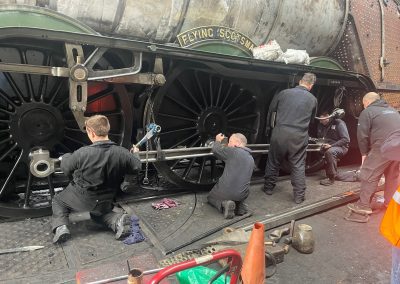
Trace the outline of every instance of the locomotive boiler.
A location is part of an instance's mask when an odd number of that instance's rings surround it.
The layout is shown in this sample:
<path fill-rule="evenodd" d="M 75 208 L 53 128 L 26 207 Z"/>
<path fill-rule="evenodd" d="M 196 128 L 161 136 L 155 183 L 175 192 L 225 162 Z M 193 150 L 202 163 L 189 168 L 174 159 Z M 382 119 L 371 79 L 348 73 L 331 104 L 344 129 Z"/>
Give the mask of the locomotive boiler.
<path fill-rule="evenodd" d="M 156 123 L 163 128 L 159 136 L 162 149 L 189 149 L 203 146 L 219 132 L 227 134 L 238 132 L 245 134 L 251 144 L 264 144 L 267 140 L 265 116 L 273 96 L 283 89 L 296 85 L 304 72 L 314 72 L 318 79 L 312 91 L 318 100 L 320 109 L 330 111 L 337 107 L 345 108 L 352 144 L 348 160 L 359 160 L 355 136 L 358 115 L 362 109 L 361 98 L 367 92 L 379 89 L 394 106 L 400 89 L 396 73 L 398 36 L 392 29 L 399 27 L 397 1 L 334 0 L 314 1 L 301 0 L 283 1 L 218 0 L 142 1 L 123 0 L 107 2 L 95 0 L 82 1 L 72 0 L 0 0 L 0 216 L 37 216 L 49 208 L 48 198 L 44 202 L 42 196 L 50 195 L 67 181 L 60 173 L 39 179 L 30 173 L 30 154 L 45 150 L 54 158 L 90 143 L 83 129 L 84 117 L 97 113 L 107 115 L 111 124 L 110 138 L 126 148 L 141 138 L 143 128 L 150 123 Z M 153 164 L 160 175 L 181 187 L 193 190 L 208 188 L 217 180 L 223 170 L 223 163 L 211 156 L 196 156 L 167 161 L 159 161 Z M 287 64 L 253 59 L 250 51 L 251 47 L 266 43 L 274 38 L 284 48 L 305 49 L 313 57 L 310 65 Z M 308 170 L 316 170 L 321 164 L 321 156 L 313 154 L 307 156 Z M 381 15 L 372 27 L 364 24 L 365 16 L 360 10 L 368 11 L 369 15 Z M 193 32 L 200 27 L 208 27 L 213 36 Z M 188 46 L 182 49 L 179 37 L 186 33 Z M 224 36 L 214 37 L 217 31 Z"/>

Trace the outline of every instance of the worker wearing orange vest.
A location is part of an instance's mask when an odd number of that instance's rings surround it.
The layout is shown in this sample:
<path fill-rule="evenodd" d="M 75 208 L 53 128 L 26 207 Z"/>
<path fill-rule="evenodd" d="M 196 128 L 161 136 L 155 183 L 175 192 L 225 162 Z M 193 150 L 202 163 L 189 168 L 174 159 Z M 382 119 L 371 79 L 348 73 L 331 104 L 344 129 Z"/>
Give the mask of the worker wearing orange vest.
<path fill-rule="evenodd" d="M 392 200 L 390 202 L 382 221 L 380 229 L 382 235 L 393 245 L 392 250 L 392 263 L 391 280 L 391 284 L 396 284 L 400 283 L 400 186 L 393 196 Z"/>
<path fill-rule="evenodd" d="M 385 214 L 382 221 L 380 229 L 381 233 L 392 245 L 392 263 L 391 280 L 391 284 L 396 284 L 400 283 L 400 186 L 391 199 Z M 400 161 L 400 130 L 393 132 L 383 144 L 381 148 L 381 153 L 383 157 L 393 160 Z"/>

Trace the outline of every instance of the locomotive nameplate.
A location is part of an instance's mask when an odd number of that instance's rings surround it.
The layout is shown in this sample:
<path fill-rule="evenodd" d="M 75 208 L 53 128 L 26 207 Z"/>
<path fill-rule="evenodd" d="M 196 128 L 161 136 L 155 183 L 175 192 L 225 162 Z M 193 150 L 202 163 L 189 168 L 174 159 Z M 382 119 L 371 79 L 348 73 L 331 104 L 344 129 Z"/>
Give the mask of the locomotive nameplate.
<path fill-rule="evenodd" d="M 201 26 L 181 33 L 177 35 L 177 38 L 181 47 L 189 47 L 198 46 L 207 43 L 211 41 L 217 42 L 221 42 L 236 46 L 250 54 L 252 49 L 257 45 L 253 42 L 250 38 L 243 34 L 233 29 L 227 27 L 219 26 Z"/>

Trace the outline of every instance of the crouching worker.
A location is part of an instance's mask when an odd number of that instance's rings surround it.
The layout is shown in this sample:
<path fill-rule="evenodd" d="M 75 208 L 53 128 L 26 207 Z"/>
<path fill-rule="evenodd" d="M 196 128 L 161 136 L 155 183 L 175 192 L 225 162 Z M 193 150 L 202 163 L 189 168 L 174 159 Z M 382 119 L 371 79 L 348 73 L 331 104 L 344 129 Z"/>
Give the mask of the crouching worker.
<path fill-rule="evenodd" d="M 248 211 L 247 204 L 243 203 L 249 194 L 250 181 L 254 166 L 254 160 L 251 154 L 251 150 L 245 147 L 247 143 L 247 139 L 243 134 L 235 133 L 230 136 L 228 145 L 224 146 L 220 143 L 224 138 L 224 134 L 218 134 L 215 139 L 216 140 L 212 147 L 212 151 L 217 157 L 225 162 L 225 167 L 222 175 L 207 197 L 208 202 L 224 214 L 224 218 L 229 219 L 233 218 L 236 215 L 245 215 Z"/>
<path fill-rule="evenodd" d="M 132 173 L 136 170 L 140 169 L 141 163 L 137 153 L 138 149 L 134 147 L 133 153 L 109 140 L 108 135 L 110 129 L 110 125 L 107 117 L 100 115 L 94 115 L 88 119 L 85 123 L 87 134 L 93 145 L 85 146 L 72 153 L 68 153 L 62 156 L 61 165 L 62 170 L 71 180 L 67 187 L 62 191 L 54 196 L 52 203 L 52 229 L 54 234 L 53 243 L 62 243 L 70 237 L 70 232 L 67 226 L 69 222 L 69 215 L 71 211 L 89 211 L 92 220 L 98 223 L 102 223 L 112 230 L 116 233 L 115 238 L 119 239 L 129 234 L 130 217 L 126 214 L 113 212 L 113 202 L 116 192 L 123 180 L 126 173 Z"/>
<path fill-rule="evenodd" d="M 324 140 L 324 144 L 322 145 L 321 152 L 325 157 L 325 170 L 327 178 L 320 182 L 321 185 L 328 186 L 333 184 L 338 174 L 337 165 L 337 161 L 347 153 L 348 151 L 350 140 L 346 124 L 343 120 L 334 118 L 329 118 L 329 112 L 323 112 L 320 117 L 320 123 L 318 126 L 318 138 L 322 138 Z"/>

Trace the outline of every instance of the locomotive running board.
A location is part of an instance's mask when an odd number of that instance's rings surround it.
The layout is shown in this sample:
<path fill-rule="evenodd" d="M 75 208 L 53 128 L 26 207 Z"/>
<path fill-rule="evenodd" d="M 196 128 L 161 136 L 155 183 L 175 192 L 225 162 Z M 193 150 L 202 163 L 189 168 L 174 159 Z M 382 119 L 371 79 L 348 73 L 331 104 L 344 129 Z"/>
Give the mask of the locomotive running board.
<path fill-rule="evenodd" d="M 154 162 L 175 160 L 198 157 L 211 156 L 213 155 L 211 147 L 193 147 L 189 148 L 168 149 L 159 151 L 151 150 L 153 151 L 142 151 L 138 153 L 142 163 L 147 162 Z M 248 144 L 246 147 L 250 149 L 252 154 L 266 154 L 269 150 L 270 144 Z M 320 151 L 322 144 L 308 144 L 306 152 L 316 152 Z"/>

